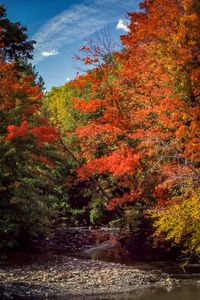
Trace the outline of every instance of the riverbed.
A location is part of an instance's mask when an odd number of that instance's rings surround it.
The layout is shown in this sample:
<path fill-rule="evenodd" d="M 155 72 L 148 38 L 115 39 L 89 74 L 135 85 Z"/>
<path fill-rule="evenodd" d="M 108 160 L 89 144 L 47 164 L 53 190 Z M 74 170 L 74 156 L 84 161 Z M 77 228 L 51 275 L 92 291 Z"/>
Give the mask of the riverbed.
<path fill-rule="evenodd" d="M 176 264 L 171 262 L 147 261 L 140 262 L 125 255 L 125 253 L 120 257 L 113 256 L 119 246 L 108 235 L 108 239 L 97 242 L 94 237 L 84 230 L 63 230 L 60 233 L 47 241 L 47 245 L 41 243 L 39 254 L 35 255 L 22 256 L 21 254 L 11 263 L 5 266 L 0 267 L 0 299 L 30 299 L 69 300 L 67 299 L 82 300 L 88 299 L 95 300 L 99 299 L 122 300 L 171 300 L 180 298 L 182 300 L 200 300 L 200 279 L 199 274 L 188 274 L 190 279 L 180 280 L 180 276 L 176 276 L 180 269 Z M 188 275 L 182 271 L 182 275 Z"/>
<path fill-rule="evenodd" d="M 173 286 L 175 281 L 168 276 L 167 274 L 157 270 L 145 271 L 132 266 L 128 266 L 123 264 L 97 261 L 89 259 L 83 259 L 65 256 L 54 256 L 50 261 L 27 264 L 22 266 L 15 266 L 5 267 L 0 270 L 0 283 L 1 299 L 15 299 L 15 297 L 20 297 L 25 299 L 31 297 L 51 298 L 56 297 L 88 296 L 93 295 L 97 296 L 102 295 L 123 294 L 130 292 L 140 293 L 147 289 L 164 288 L 169 289 Z"/>
<path fill-rule="evenodd" d="M 187 285 L 184 284 L 180 287 L 175 287 L 168 291 L 164 289 L 148 290 L 139 295 L 135 293 L 131 293 L 127 294 L 111 296 L 103 296 L 77 297 L 69 298 L 64 297 L 60 298 L 58 296 L 57 300 L 110 300 L 178 300 L 176 299 L 185 300 L 199 300 L 200 298 L 200 288 L 196 286 Z M 53 299 L 48 299 L 51 300 L 55 300 L 55 298 Z M 41 300 L 43 299 L 39 299 L 37 300 Z"/>

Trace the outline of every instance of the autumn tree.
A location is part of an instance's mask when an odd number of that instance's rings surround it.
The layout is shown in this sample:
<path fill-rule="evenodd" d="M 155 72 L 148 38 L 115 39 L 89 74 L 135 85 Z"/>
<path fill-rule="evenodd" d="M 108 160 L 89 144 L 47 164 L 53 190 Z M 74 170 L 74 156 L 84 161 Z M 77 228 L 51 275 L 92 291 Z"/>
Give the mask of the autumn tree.
<path fill-rule="evenodd" d="M 88 38 L 85 40 L 85 44 L 80 48 L 78 56 L 77 53 L 74 57 L 77 61 L 81 61 L 87 67 L 94 67 L 101 68 L 102 64 L 106 63 L 107 65 L 110 64 L 114 66 L 115 62 L 115 53 L 119 50 L 120 46 L 120 42 L 118 46 L 117 42 L 114 39 L 108 27 L 104 27 L 103 29 L 97 32 L 93 38 Z"/>
<path fill-rule="evenodd" d="M 118 225 L 127 226 L 135 232 L 138 226 L 141 230 L 147 219 L 150 224 L 155 224 L 155 236 L 160 239 L 166 239 L 181 245 L 185 250 L 199 252 L 198 222 L 199 218 L 198 198 L 199 190 L 199 111 L 199 74 L 199 2 L 195 0 L 146 0 L 141 3 L 139 11 L 130 13 L 129 32 L 121 37 L 124 49 L 120 52 L 113 51 L 111 60 L 104 59 L 104 48 L 100 47 L 98 43 L 89 42 L 82 47 L 80 58 L 89 69 L 84 75 L 78 74 L 76 78 L 60 88 L 52 90 L 47 96 L 45 104 L 49 117 L 62 134 L 63 147 L 76 163 L 78 180 L 82 183 L 92 183 L 94 195 L 87 204 L 92 222 L 100 220 L 100 214 L 104 215 L 107 222 L 114 220 Z"/>
<path fill-rule="evenodd" d="M 90 221 L 95 222 L 101 215 L 96 208 L 96 205 L 99 207 L 103 206 L 95 201 L 99 202 L 99 198 L 102 193 L 99 190 L 98 184 L 94 178 L 81 181 L 77 178 L 76 168 L 82 165 L 83 157 L 80 152 L 80 144 L 74 131 L 76 127 L 87 123 L 88 118 L 74 107 L 73 102 L 73 97 L 78 97 L 83 94 L 88 98 L 90 95 L 92 85 L 89 81 L 83 92 L 81 85 L 77 87 L 77 80 L 66 83 L 63 87 L 53 88 L 46 95 L 43 102 L 43 107 L 42 109 L 44 113 L 48 118 L 51 124 L 56 127 L 59 132 L 59 138 L 60 144 L 56 145 L 61 151 L 66 153 L 66 162 L 68 163 L 68 167 L 63 174 L 63 178 L 65 183 L 64 186 L 67 187 L 68 201 L 69 206 L 67 211 L 63 213 L 70 217 L 67 220 L 74 224 L 89 224 Z M 95 204 L 91 204 L 93 197 Z"/>
<path fill-rule="evenodd" d="M 58 138 L 58 134 L 57 130 L 50 126 L 47 118 L 43 116 L 40 109 L 43 95 L 41 85 L 37 83 L 36 74 L 26 59 L 31 57 L 32 47 L 29 54 L 26 45 L 29 43 L 24 35 L 22 41 L 22 48 L 15 48 L 15 41 L 10 39 L 9 44 L 9 48 L 4 35 L 10 36 L 10 28 L 8 25 L 6 30 L 2 27 L 0 44 L 2 56 L 0 62 L 0 120 L 1 124 L 0 135 L 0 192 L 1 196 L 0 211 L 0 237 L 1 241 L 0 252 L 4 252 L 8 249 L 23 245 L 33 238 L 47 233 L 52 219 L 56 217 L 59 204 L 65 198 L 67 201 L 67 195 L 62 194 L 63 182 L 57 172 L 57 167 L 62 168 L 64 164 L 60 153 L 58 154 L 56 147 L 56 142 Z M 10 22 L 6 19 L 6 25 Z M 21 28 L 17 25 L 17 29 Z"/>
<path fill-rule="evenodd" d="M 89 97 L 83 93 L 73 99 L 75 108 L 84 114 L 88 120 L 87 124 L 76 128 L 76 134 L 80 142 L 80 154 L 85 158 L 85 164 L 77 171 L 81 180 L 94 176 L 104 184 L 109 195 L 108 199 L 104 201 L 103 206 L 110 210 L 123 210 L 125 215 L 130 213 L 138 205 L 142 206 L 143 216 L 148 208 L 162 209 L 171 205 L 177 201 L 185 201 L 185 189 L 191 189 L 191 193 L 196 195 L 196 190 L 199 184 L 199 65 L 199 6 L 198 1 L 162 1 L 143 1 L 140 6 L 141 11 L 130 13 L 130 32 L 121 38 L 125 47 L 123 52 L 115 55 L 116 65 L 104 64 L 77 78 L 73 83 L 77 89 L 81 88 L 82 91 L 89 87 Z M 85 63 L 92 64 L 94 60 L 90 57 Z"/>
<path fill-rule="evenodd" d="M 159 236 L 162 231 L 164 237 L 183 244 L 185 239 L 184 228 L 185 221 L 181 221 L 180 225 L 175 226 L 176 213 L 172 214 L 167 223 L 164 222 L 163 216 L 171 212 L 176 208 L 181 210 L 186 208 L 185 204 L 198 198 L 199 176 L 199 61 L 199 1 L 172 1 L 168 3 L 156 1 L 147 1 L 140 5 L 146 12 L 142 14 L 131 13 L 130 34 L 123 39 L 129 51 L 140 49 L 148 45 L 143 54 L 147 56 L 145 68 L 150 67 L 151 72 L 140 75 L 137 85 L 138 91 L 142 94 L 144 106 L 143 115 L 140 110 L 140 119 L 143 125 L 148 118 L 151 125 L 146 128 L 142 128 L 145 139 L 140 136 L 146 149 L 146 154 L 152 154 L 150 161 L 153 164 L 148 166 L 148 173 L 157 177 L 157 183 L 154 188 L 153 195 L 158 202 L 152 216 L 159 217 L 155 224 Z M 195 218 L 191 224 L 187 240 L 185 244 L 187 249 L 191 250 L 191 245 L 197 251 L 199 242 L 198 238 L 192 242 L 191 238 L 197 228 Z M 134 64 L 134 57 L 128 62 Z M 185 216 L 190 213 L 185 210 Z"/>

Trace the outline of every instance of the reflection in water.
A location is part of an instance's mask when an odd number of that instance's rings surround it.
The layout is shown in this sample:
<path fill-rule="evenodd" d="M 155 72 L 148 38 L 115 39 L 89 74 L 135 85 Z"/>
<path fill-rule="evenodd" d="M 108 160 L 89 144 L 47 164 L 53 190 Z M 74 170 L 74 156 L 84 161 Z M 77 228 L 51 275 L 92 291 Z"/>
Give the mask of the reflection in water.
<path fill-rule="evenodd" d="M 81 252 L 70 253 L 74 256 L 80 258 L 84 258 L 103 261 L 109 261 L 133 266 L 137 269 L 149 271 L 154 270 L 161 270 L 169 274 L 174 274 L 176 278 L 182 278 L 178 276 L 184 271 L 178 266 L 177 262 L 156 261 L 151 258 L 152 257 L 147 258 L 141 262 L 135 259 L 125 255 L 121 255 L 121 252 L 116 258 L 116 254 L 118 254 L 117 250 L 121 250 L 111 243 L 110 239 L 96 245 L 89 245 L 84 249 L 81 248 Z M 89 296 L 76 296 L 72 297 L 68 296 L 62 297 L 45 298 L 47 300 L 200 300 L 200 280 L 199 283 L 199 287 L 196 285 L 192 286 L 192 278 L 187 281 L 181 281 L 180 287 L 173 288 L 169 291 L 161 289 L 142 290 L 138 292 L 114 296 L 113 295 Z M 84 230 L 84 234 L 88 232 L 88 228 L 78 228 L 79 231 Z M 39 300 L 44 300 L 44 298 L 36 298 Z M 72 232 L 74 231 L 74 228 L 71 228 Z"/>
<path fill-rule="evenodd" d="M 157 290 L 156 292 L 152 294 L 139 297 L 136 297 L 135 300 L 199 300 L 200 298 L 200 288 L 194 287 L 184 286 L 182 287 L 173 289 L 169 292 L 161 290 Z M 129 298 L 130 300 L 132 299 L 130 298 Z"/>
<path fill-rule="evenodd" d="M 145 292 L 146 293 L 142 295 L 134 294 L 135 293 L 115 296 L 88 296 L 72 297 L 66 296 L 68 297 L 61 297 L 51 298 L 48 300 L 200 300 L 200 287 L 183 285 L 182 287 L 173 288 L 172 290 L 168 291 L 162 289 L 154 290 L 149 290 Z"/>

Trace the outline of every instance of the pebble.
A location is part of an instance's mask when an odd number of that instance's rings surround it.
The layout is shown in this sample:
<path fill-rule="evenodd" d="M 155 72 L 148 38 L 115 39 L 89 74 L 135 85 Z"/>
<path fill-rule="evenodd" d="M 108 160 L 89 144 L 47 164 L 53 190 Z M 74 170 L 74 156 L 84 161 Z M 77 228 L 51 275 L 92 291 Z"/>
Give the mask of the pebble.
<path fill-rule="evenodd" d="M 52 237 L 44 241 L 36 240 L 36 248 L 45 253 L 51 253 L 51 259 L 41 256 L 38 261 L 24 263 L 21 265 L 16 265 L 1 267 L 0 272 L 0 299 L 16 299 L 17 297 L 21 299 L 56 297 L 66 297 L 79 296 L 102 295 L 109 299 L 110 295 L 132 292 L 143 293 L 146 289 L 163 287 L 167 289 L 172 287 L 176 280 L 169 280 L 168 275 L 159 271 L 144 271 L 133 267 L 118 263 L 97 261 L 90 259 L 70 257 L 70 253 L 83 252 L 96 245 L 96 234 L 86 228 L 80 231 L 78 227 L 77 230 L 61 227 L 56 229 Z M 109 232 L 106 232 L 107 238 L 103 237 L 102 243 L 109 240 Z"/>
<path fill-rule="evenodd" d="M 80 295 L 96 295 L 100 293 L 105 295 L 112 294 L 143 290 L 148 288 L 165 287 L 173 285 L 173 279 L 168 280 L 168 275 L 160 272 L 138 270 L 133 267 L 119 264 L 74 258 L 72 258 L 65 256 L 59 256 L 59 259 L 57 258 L 52 262 L 42 264 L 38 263 L 30 264 L 16 268 L 14 267 L 5 267 L 5 269 L 1 269 L 0 276 L 0 299 L 14 299 L 13 295 L 26 299 L 29 297 L 45 297 L 47 294 L 52 297 L 57 296 Z"/>

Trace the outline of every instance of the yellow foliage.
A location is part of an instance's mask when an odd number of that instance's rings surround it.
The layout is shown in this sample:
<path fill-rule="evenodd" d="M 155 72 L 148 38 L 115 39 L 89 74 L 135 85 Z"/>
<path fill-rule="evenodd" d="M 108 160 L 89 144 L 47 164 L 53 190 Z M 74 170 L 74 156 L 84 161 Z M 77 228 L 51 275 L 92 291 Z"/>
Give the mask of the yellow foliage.
<path fill-rule="evenodd" d="M 149 211 L 150 215 L 154 219 L 155 235 L 156 236 L 164 235 L 165 239 L 173 241 L 178 244 L 183 245 L 186 252 L 196 251 L 195 252 L 200 254 L 200 187 L 193 188 L 190 184 L 189 187 L 182 190 L 182 195 L 178 198 L 174 199 L 174 204 L 170 201 L 169 205 L 163 208 L 156 208 Z"/>
<path fill-rule="evenodd" d="M 72 102 L 72 99 L 74 95 L 74 91 L 67 86 L 67 83 L 65 86 L 57 87 L 52 88 L 51 90 L 46 96 L 43 102 L 43 108 L 48 115 L 50 122 L 55 126 L 61 130 L 61 132 L 66 133 L 66 131 L 74 129 L 74 126 L 78 126 L 76 125 L 79 124 L 79 120 L 80 116 L 79 116 L 78 112 L 75 112 Z M 80 122 L 82 121 L 81 119 Z"/>
<path fill-rule="evenodd" d="M 47 109 L 50 115 L 50 119 L 52 123 L 53 124 L 62 128 L 64 125 L 65 129 L 69 123 L 70 125 L 71 111 L 71 104 L 69 99 L 70 97 L 69 92 L 65 87 L 62 87 L 58 88 L 53 88 L 48 94 L 46 98 Z"/>

